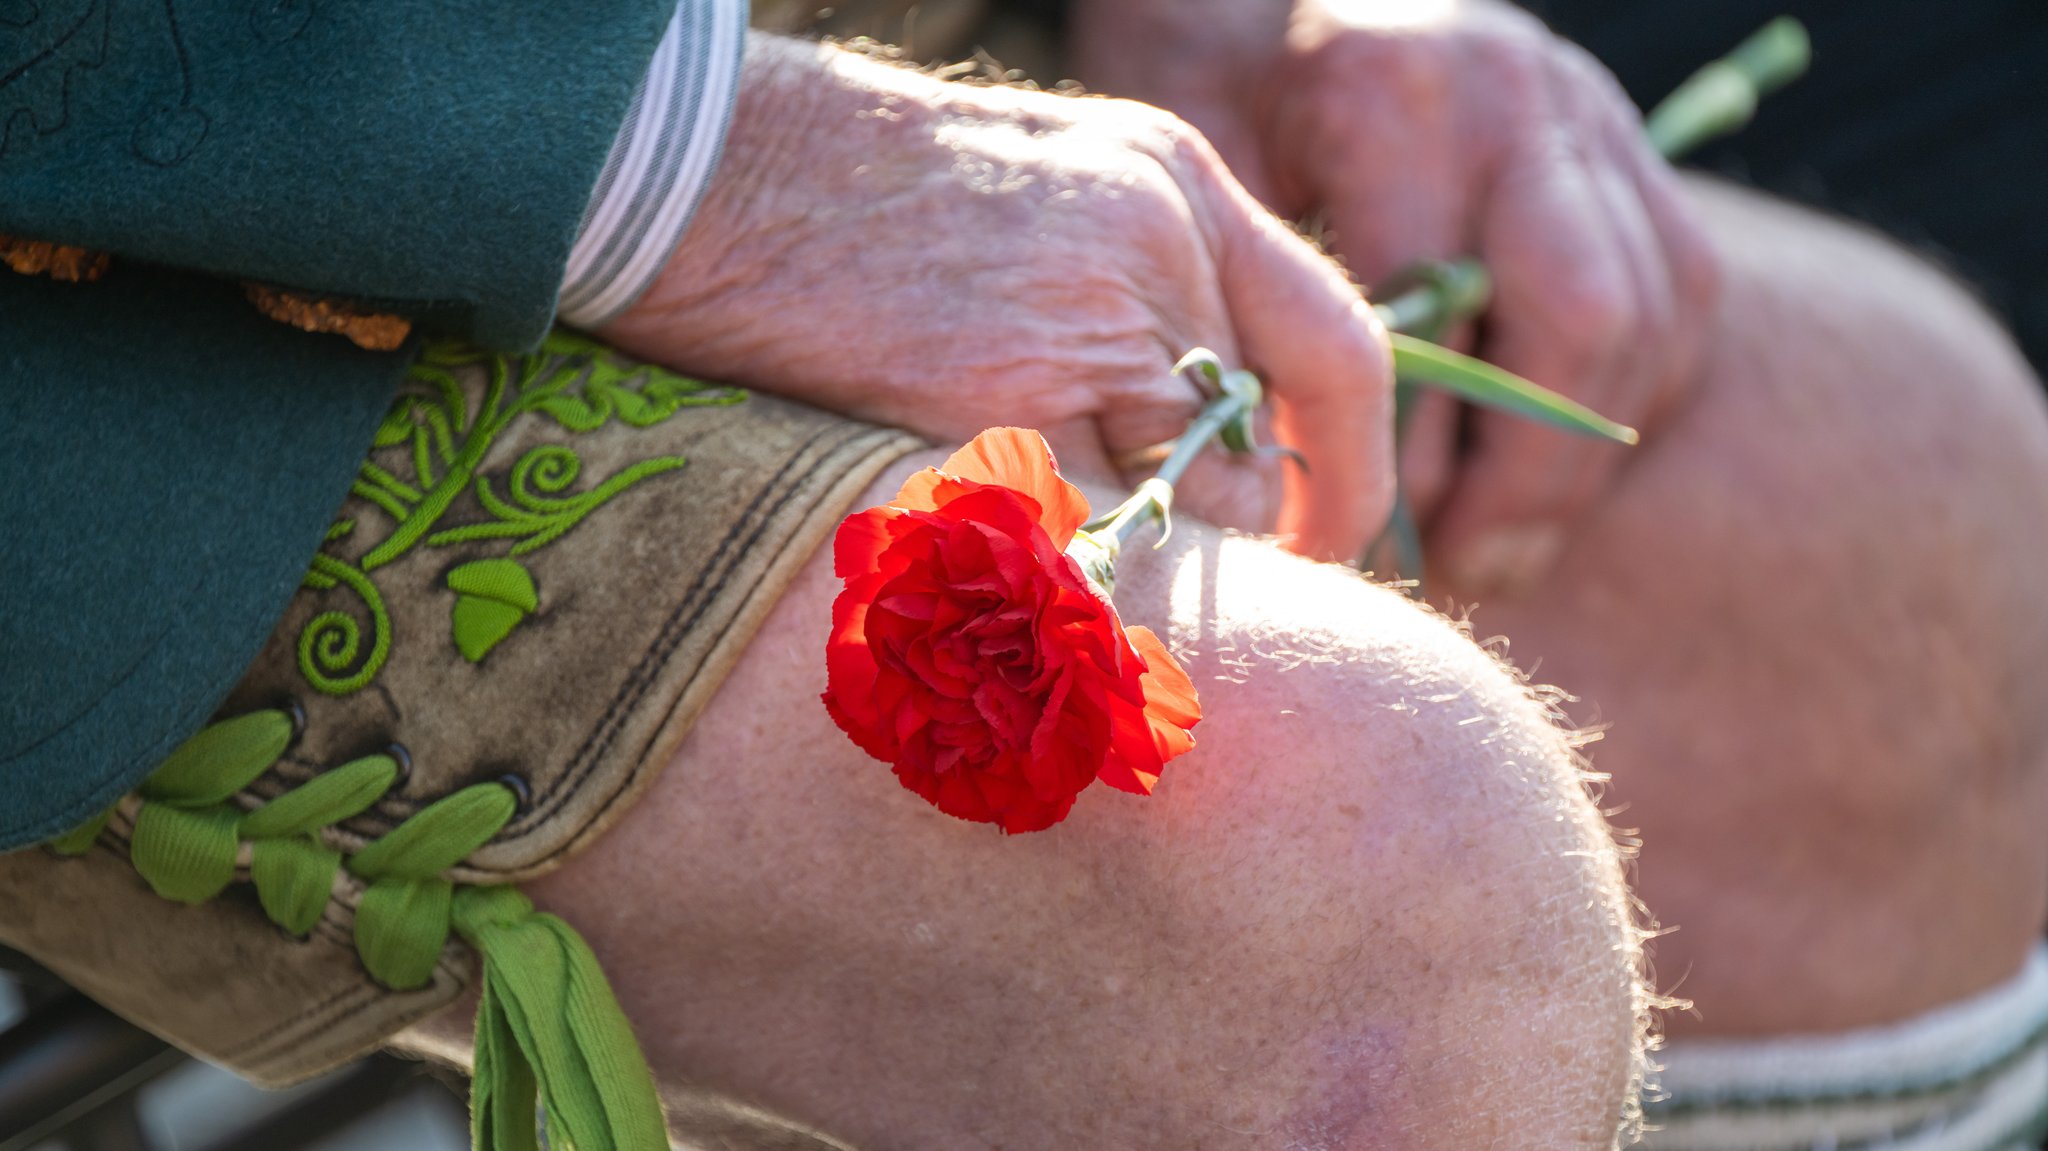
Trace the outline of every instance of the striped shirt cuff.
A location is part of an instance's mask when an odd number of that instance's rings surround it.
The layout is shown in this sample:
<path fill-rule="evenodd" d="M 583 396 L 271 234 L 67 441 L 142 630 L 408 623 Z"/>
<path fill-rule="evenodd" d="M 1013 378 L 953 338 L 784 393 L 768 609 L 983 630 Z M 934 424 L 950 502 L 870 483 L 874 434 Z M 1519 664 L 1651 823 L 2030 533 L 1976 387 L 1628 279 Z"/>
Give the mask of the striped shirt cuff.
<path fill-rule="evenodd" d="M 748 0 L 681 0 L 632 103 L 594 191 L 570 255 L 557 316 L 565 323 L 588 329 L 599 328 L 628 308 L 655 279 L 686 229 L 715 168 L 735 104 L 748 16 Z"/>

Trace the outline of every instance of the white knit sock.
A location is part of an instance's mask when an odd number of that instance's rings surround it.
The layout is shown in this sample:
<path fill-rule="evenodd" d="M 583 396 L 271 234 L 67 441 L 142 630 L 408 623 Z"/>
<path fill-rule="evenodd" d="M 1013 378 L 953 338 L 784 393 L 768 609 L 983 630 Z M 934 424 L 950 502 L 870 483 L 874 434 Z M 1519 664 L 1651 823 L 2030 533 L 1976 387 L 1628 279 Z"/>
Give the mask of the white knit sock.
<path fill-rule="evenodd" d="M 1743 1041 L 1708 1039 L 1675 1042 L 1659 1055 L 1664 1068 L 1645 1110 L 1649 1130 L 1642 1145 L 1649 1151 L 2000 1151 L 2036 1147 L 2048 1121 L 2048 947 L 2032 953 L 2019 976 L 1998 988 L 1900 1023 L 1848 1032 Z"/>

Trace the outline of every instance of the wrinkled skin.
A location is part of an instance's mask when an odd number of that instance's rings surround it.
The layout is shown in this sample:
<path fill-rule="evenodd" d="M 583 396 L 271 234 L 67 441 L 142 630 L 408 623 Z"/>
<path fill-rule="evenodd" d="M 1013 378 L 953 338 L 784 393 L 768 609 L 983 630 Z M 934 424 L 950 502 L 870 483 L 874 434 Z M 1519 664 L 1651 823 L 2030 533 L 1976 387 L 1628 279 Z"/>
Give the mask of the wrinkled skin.
<path fill-rule="evenodd" d="M 1485 357 L 1655 437 L 1697 370 L 1718 282 L 1714 253 L 1671 171 L 1645 143 L 1636 111 L 1604 68 L 1521 11 L 1486 0 L 1427 2 L 1352 0 L 1105 0 L 1077 6 L 1079 71 L 1089 86 L 1171 108 L 1209 135 L 1241 180 L 1285 216 L 1324 220 L 1329 245 L 1365 283 L 1375 283 L 1416 260 L 1477 255 L 1494 275 L 1496 293 L 1478 349 Z M 1524 587 L 1545 574 L 1571 530 L 1618 479 L 1626 453 L 1496 413 L 1476 413 L 1462 445 L 1456 407 L 1441 397 L 1427 397 L 1404 446 L 1403 477 L 1428 529 L 1435 560 L 1468 587 L 1490 592 Z"/>
<path fill-rule="evenodd" d="M 1348 558 L 1379 528 L 1392 500 L 1389 359 L 1381 329 L 1343 275 L 1239 187 L 1200 136 L 1169 115 L 1135 104 L 957 85 L 833 49 L 756 36 L 720 173 L 659 283 L 602 334 L 621 348 L 656 361 L 781 392 L 819 405 L 958 442 L 997 422 L 1041 429 L 1067 466 L 1090 470 L 1179 434 L 1201 404 L 1200 390 L 1168 369 L 1197 344 L 1262 371 L 1275 404 L 1274 431 L 1309 459 L 1313 472 L 1283 471 L 1274 459 L 1208 460 L 1181 492 L 1189 509 L 1235 527 L 1279 530 L 1300 552 Z"/>

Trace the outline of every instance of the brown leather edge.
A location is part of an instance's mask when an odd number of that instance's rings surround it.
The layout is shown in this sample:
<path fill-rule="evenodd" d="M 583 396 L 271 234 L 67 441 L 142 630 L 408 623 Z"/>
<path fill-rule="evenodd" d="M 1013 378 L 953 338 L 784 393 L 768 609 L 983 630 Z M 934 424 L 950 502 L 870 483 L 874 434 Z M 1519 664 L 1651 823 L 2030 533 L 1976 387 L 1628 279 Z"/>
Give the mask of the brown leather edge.
<path fill-rule="evenodd" d="M 636 751 L 636 767 L 622 778 L 594 814 L 568 836 L 547 844 L 541 858 L 531 863 L 535 846 L 518 842 L 532 835 L 546 836 L 552 824 L 564 818 L 560 813 L 493 840 L 449 874 L 457 883 L 512 883 L 546 874 L 609 829 L 672 759 L 687 734 L 799 570 L 836 529 L 853 502 L 883 470 L 910 453 L 929 446 L 925 441 L 895 429 L 848 425 L 860 430 L 827 447 L 819 458 L 793 460 L 789 485 L 748 528 L 764 533 L 780 509 L 794 505 L 808 508 L 750 579 L 732 579 L 738 570 L 766 555 L 754 541 L 744 541 L 741 557 L 711 600 L 727 594 L 741 597 L 712 650 L 691 672 L 651 742 Z M 660 650 L 665 637 L 654 636 L 641 660 L 653 665 L 648 678 L 658 681 L 668 670 Z M 588 784 L 587 775 L 565 781 L 564 791 Z"/>

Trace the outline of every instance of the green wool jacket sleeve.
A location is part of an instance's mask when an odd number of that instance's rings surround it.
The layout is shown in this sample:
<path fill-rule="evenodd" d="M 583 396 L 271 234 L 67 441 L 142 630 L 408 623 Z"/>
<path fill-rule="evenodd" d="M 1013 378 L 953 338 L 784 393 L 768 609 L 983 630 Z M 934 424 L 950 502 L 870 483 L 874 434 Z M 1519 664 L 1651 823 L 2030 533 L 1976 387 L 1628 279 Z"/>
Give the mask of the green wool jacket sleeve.
<path fill-rule="evenodd" d="M 133 259 L 373 300 L 494 348 L 530 347 L 545 333 L 575 230 L 626 107 L 675 5 L 671 0 L 121 0 L 37 0 L 14 19 L 0 7 L 0 232 L 104 250 Z"/>
<path fill-rule="evenodd" d="M 113 252 L 113 269 L 98 283 L 70 285 L 0 273 L 0 851 L 34 842 L 78 823 L 134 785 L 217 706 L 261 643 L 316 551 L 411 353 L 365 353 L 337 337 L 300 334 L 256 316 L 230 277 L 365 300 L 494 349 L 532 346 L 549 328 L 568 250 L 628 104 L 676 5 L 670 0 L 37 0 L 0 4 L 0 232 Z"/>

